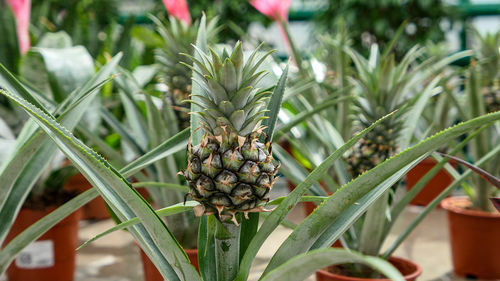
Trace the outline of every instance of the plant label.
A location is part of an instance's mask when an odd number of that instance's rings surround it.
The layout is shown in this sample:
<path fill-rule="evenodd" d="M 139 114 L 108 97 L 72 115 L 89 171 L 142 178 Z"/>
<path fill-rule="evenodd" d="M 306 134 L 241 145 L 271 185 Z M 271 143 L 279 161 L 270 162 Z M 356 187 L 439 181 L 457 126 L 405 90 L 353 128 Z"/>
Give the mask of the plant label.
<path fill-rule="evenodd" d="M 16 265 L 18 268 L 31 269 L 45 268 L 54 266 L 54 244 L 52 240 L 44 240 L 42 241 L 36 241 L 27 246 L 26 248 L 21 251 L 16 259 Z"/>

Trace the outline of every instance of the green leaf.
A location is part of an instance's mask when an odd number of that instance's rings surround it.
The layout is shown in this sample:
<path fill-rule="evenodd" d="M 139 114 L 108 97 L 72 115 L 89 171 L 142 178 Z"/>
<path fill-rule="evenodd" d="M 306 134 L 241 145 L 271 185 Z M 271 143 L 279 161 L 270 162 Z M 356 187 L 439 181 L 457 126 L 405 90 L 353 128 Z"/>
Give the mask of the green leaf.
<path fill-rule="evenodd" d="M 124 107 L 129 127 L 130 125 L 131 132 L 129 132 L 134 140 L 140 147 L 143 150 L 145 150 L 149 142 L 147 130 L 147 122 L 142 114 L 136 101 L 134 98 L 134 94 L 139 94 L 141 90 L 137 82 L 129 72 L 122 68 L 120 68 L 121 75 L 118 76 L 116 80 L 118 86 L 121 90 L 119 92 L 120 98 Z"/>
<path fill-rule="evenodd" d="M 419 214 L 402 232 L 383 254 L 382 257 L 386 258 L 392 255 L 392 254 L 397 248 L 429 213 L 434 210 L 436 206 L 462 183 L 466 179 L 473 173 L 472 170 L 467 170 L 457 178 L 444 190 L 422 210 Z M 500 151 L 500 143 L 490 151 L 484 156 L 473 164 L 476 166 L 481 166 L 490 160 L 497 156 Z"/>
<path fill-rule="evenodd" d="M 10 263 L 21 250 L 39 237 L 45 232 L 67 216 L 68 214 L 73 212 L 99 195 L 96 189 L 94 187 L 72 199 L 60 207 L 32 225 L 3 248 L 0 252 L 0 272 L 3 272 Z M 129 164 L 133 167 L 136 162 L 142 162 L 141 158 L 140 158 Z M 175 150 L 169 150 L 171 154 L 175 153 Z M 170 154 L 164 154 L 165 157 Z"/>
<path fill-rule="evenodd" d="M 182 278 L 182 280 L 200 280 L 196 271 L 190 263 L 182 249 L 163 222 L 152 209 L 116 170 L 101 157 L 73 136 L 68 131 L 49 116 L 17 96 L 12 95 L 5 91 L 0 91 L 5 95 L 17 103 L 31 115 L 44 130 L 75 165 L 100 192 L 102 196 L 122 221 L 138 216 L 143 224 L 134 226 L 130 230 L 141 246 L 165 278 L 172 279 Z"/>
<path fill-rule="evenodd" d="M 94 236 L 90 239 L 86 241 L 76 249 L 78 250 L 95 241 L 103 237 L 116 231 L 121 230 L 140 223 L 140 220 L 136 217 L 120 223 Z M 185 203 L 180 203 L 167 207 L 160 209 L 155 211 L 158 216 L 163 217 L 169 216 L 180 213 L 188 211 L 200 204 L 195 201 L 188 201 Z"/>
<path fill-rule="evenodd" d="M 197 38 L 196 43 L 196 47 L 203 52 L 208 53 L 208 47 L 206 35 L 206 17 L 207 16 L 203 15 L 199 26 Z M 190 128 L 191 132 L 190 134 L 193 145 L 197 145 L 201 141 L 202 135 L 202 130 L 196 130 L 200 124 L 201 118 L 196 114 L 191 114 L 190 117 Z M 203 110 L 196 104 L 202 103 L 196 95 L 200 95 L 203 96 L 203 90 L 198 83 L 193 83 L 192 86 L 193 101 L 195 101 L 191 103 L 191 112 L 199 112 Z M 201 60 L 201 55 L 199 52 L 195 52 L 194 56 L 197 60 Z M 195 72 L 200 70 L 199 66 L 196 64 L 192 67 L 194 67 L 193 75 L 195 75 Z"/>
<path fill-rule="evenodd" d="M 240 264 L 240 271 L 235 281 L 244 281 L 247 279 L 252 262 L 263 243 L 276 227 L 281 223 L 292 208 L 294 206 L 298 203 L 301 197 L 309 188 L 312 184 L 318 181 L 331 165 L 343 155 L 346 151 L 384 119 L 389 117 L 394 113 L 392 113 L 382 118 L 358 134 L 326 159 L 315 169 L 308 175 L 306 179 L 293 190 L 290 194 L 265 220 L 254 238 L 251 242 Z"/>
<path fill-rule="evenodd" d="M 282 166 L 280 169 L 280 173 L 284 175 L 286 179 L 297 185 L 305 180 L 309 173 L 295 158 L 290 155 L 282 148 L 278 145 L 273 145 L 273 154 L 275 154 L 277 158 L 281 162 Z M 322 196 L 326 196 L 325 191 L 317 184 L 313 184 L 308 190 L 314 195 Z"/>
<path fill-rule="evenodd" d="M 82 46 L 75 47 L 63 48 L 58 49 L 54 48 L 40 48 L 36 47 L 31 49 L 24 58 L 21 65 L 21 76 L 29 82 L 47 95 L 51 96 L 56 103 L 62 102 L 71 92 L 80 87 L 94 75 L 94 64 L 92 58 L 86 49 Z"/>
<path fill-rule="evenodd" d="M 397 219 L 404 209 L 411 201 L 426 185 L 445 165 L 448 161 L 446 159 L 442 159 L 430 170 L 409 190 L 406 193 L 402 198 L 395 203 L 391 210 L 391 216 L 393 219 L 390 224 L 389 227 L 393 225 Z M 487 126 L 483 126 L 470 134 L 450 151 L 452 155 L 461 151 L 464 147 L 470 140 L 476 136 L 483 130 L 487 128 Z M 389 228 L 385 231 L 388 232 Z"/>
<path fill-rule="evenodd" d="M 46 135 L 41 131 L 35 123 L 28 121 L 19 137 L 16 149 L 11 158 L 2 168 L 0 175 L 0 181 L 3 183 L 0 186 L 0 219 L 3 222 L 0 227 L 0 241 L 3 241 L 9 230 L 22 204 L 29 193 L 33 185 L 46 166 L 49 164 L 57 149 L 55 145 L 48 140 Z M 112 61 L 105 66 L 78 91 L 71 96 L 73 102 L 61 104 L 55 111 L 60 114 L 59 121 L 71 129 L 76 126 L 90 102 L 92 96 L 102 83 L 100 80 L 109 75 L 111 69 L 115 67 L 121 56 L 117 55 Z M 13 76 L 0 66 L 0 85 L 8 89 L 13 89 L 20 96 L 25 96 L 35 104 L 40 104 L 37 99 L 32 96 Z M 76 109 L 71 108 L 75 103 L 79 105 Z"/>
<path fill-rule="evenodd" d="M 272 142 L 273 136 L 275 131 L 275 127 L 278 119 L 278 116 L 285 91 L 286 82 L 289 68 L 289 66 L 287 65 L 281 76 L 268 104 L 267 109 L 268 110 L 265 115 L 267 118 L 262 121 L 262 125 L 268 127 L 263 131 L 268 137 L 269 142 Z"/>
<path fill-rule="evenodd" d="M 420 95 L 416 103 L 409 111 L 405 119 L 405 123 L 403 131 L 401 134 L 402 138 L 400 141 L 402 148 L 406 148 L 410 145 L 413 135 L 416 130 L 419 120 L 421 120 L 421 115 L 427 105 L 428 107 L 428 102 L 431 97 L 434 90 L 436 86 L 441 79 L 442 78 L 438 76 L 433 79 L 425 88 Z"/>
<path fill-rule="evenodd" d="M 257 232 L 258 228 L 259 218 L 259 213 L 250 213 L 249 215 L 249 219 L 242 220 L 241 224 L 240 247 L 240 255 L 239 260 L 241 261 L 246 251 L 251 241 Z"/>
<path fill-rule="evenodd" d="M 215 239 L 216 218 L 212 215 L 208 216 L 201 216 L 200 221 L 198 236 L 198 257 L 200 272 L 202 276 L 204 281 L 218 281 L 216 272 Z"/>
<path fill-rule="evenodd" d="M 320 249 L 312 251 L 296 256 L 277 268 L 262 277 L 260 280 L 265 281 L 279 281 L 304 280 L 318 270 L 331 265 L 349 263 L 354 263 L 363 264 L 383 274 L 391 280 L 401 281 L 405 280 L 398 270 L 388 262 L 380 258 L 370 256 L 366 256 L 350 251 L 342 249 L 330 249 Z"/>
<path fill-rule="evenodd" d="M 492 123 L 500 118 L 500 112 L 498 112 L 476 118 L 447 129 L 434 136 L 429 138 L 414 146 L 385 161 L 369 171 L 361 175 L 337 191 L 326 201 L 322 204 L 298 226 L 290 236 L 283 243 L 278 251 L 270 262 L 266 271 L 269 271 L 285 262 L 290 257 L 308 251 L 314 242 L 326 229 L 331 221 L 333 221 L 349 207 L 360 199 L 376 186 L 384 181 L 403 167 L 414 161 L 423 155 L 446 144 L 451 140 L 477 127 Z"/>
<path fill-rule="evenodd" d="M 403 176 L 417 163 L 424 157 L 421 157 L 397 172 L 369 192 L 359 200 L 356 204 L 352 204 L 348 209 L 344 211 L 334 220 L 330 223 L 328 227 L 315 242 L 311 247 L 311 249 L 315 249 L 329 247 L 340 238 L 343 233 L 357 221 L 357 220 L 370 206 L 374 202 L 381 196 Z"/>
<path fill-rule="evenodd" d="M 308 121 L 310 117 L 322 111 L 330 108 L 338 103 L 353 98 L 349 97 L 344 96 L 344 97 L 337 98 L 333 96 L 315 106 L 310 110 L 301 112 L 296 115 L 288 122 L 278 127 L 277 130 L 276 135 L 278 139 L 284 134 L 290 130 L 294 127 L 305 121 Z"/>
<path fill-rule="evenodd" d="M 2 40 L 0 40 L 0 64 L 3 64 L 8 69 L 13 72 L 17 73 L 19 60 L 21 56 L 20 54 L 19 47 L 16 30 L 16 23 L 15 18 L 13 14 L 6 1 L 1 3 L 0 4 L 0 34 L 2 34 Z"/>
<path fill-rule="evenodd" d="M 183 149 L 187 147 L 188 140 L 190 132 L 189 128 L 187 128 L 167 140 L 158 146 L 134 161 L 122 169 L 121 172 L 124 176 L 130 176 L 138 172 L 145 167 L 155 162 Z"/>

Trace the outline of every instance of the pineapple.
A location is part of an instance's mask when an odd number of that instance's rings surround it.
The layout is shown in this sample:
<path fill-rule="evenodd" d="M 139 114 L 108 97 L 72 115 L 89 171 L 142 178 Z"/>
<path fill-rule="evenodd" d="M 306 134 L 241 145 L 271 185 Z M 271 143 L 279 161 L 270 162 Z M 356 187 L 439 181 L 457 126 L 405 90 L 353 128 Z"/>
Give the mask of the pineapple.
<path fill-rule="evenodd" d="M 159 80 L 168 86 L 168 90 L 166 98 L 170 105 L 175 109 L 175 113 L 181 129 L 185 128 L 189 126 L 189 104 L 183 101 L 188 100 L 191 93 L 191 80 L 192 74 L 191 70 L 180 63 L 184 58 L 183 54 L 193 54 L 193 44 L 195 44 L 200 22 L 196 22 L 192 25 L 187 25 L 173 17 L 170 17 L 168 25 L 162 23 L 159 19 L 153 18 L 157 26 L 157 29 L 163 40 L 163 48 L 158 49 L 155 57 L 157 62 L 161 68 Z M 218 20 L 214 19 L 207 24 L 207 38 L 214 39 L 217 31 L 216 25 Z"/>
<path fill-rule="evenodd" d="M 423 48 L 414 48 L 406 55 L 404 63 L 396 63 L 393 54 L 380 55 L 377 45 L 373 45 L 370 52 L 370 59 L 366 59 L 350 48 L 348 52 L 356 66 L 356 75 L 353 79 L 356 89 L 357 98 L 355 102 L 355 112 L 358 117 L 355 124 L 360 131 L 385 115 L 402 107 L 408 99 L 408 94 L 415 89 L 409 89 L 407 85 L 415 74 L 411 67 L 423 52 Z M 397 141 L 401 135 L 404 120 L 400 114 L 387 119 L 382 122 L 350 149 L 350 153 L 346 159 L 348 172 L 354 178 L 396 154 L 399 150 Z"/>
<path fill-rule="evenodd" d="M 498 111 L 500 110 L 500 88 L 497 84 L 493 86 L 485 87 L 484 86 L 482 91 L 486 108 L 486 112 L 488 113 Z"/>
<path fill-rule="evenodd" d="M 265 211 L 259 204 L 269 201 L 268 194 L 276 179 L 279 164 L 274 164 L 270 142 L 260 142 L 263 128 L 259 123 L 264 117 L 264 111 L 269 92 L 261 91 L 255 85 L 263 76 L 265 71 L 257 71 L 258 67 L 269 53 L 257 60 L 257 49 L 245 63 L 240 41 L 229 56 L 225 50 L 221 57 L 212 50 L 210 56 L 199 51 L 202 61 L 193 58 L 194 64 L 200 69 L 195 80 L 204 89 L 203 93 L 196 94 L 200 101 L 198 105 L 203 109 L 197 113 L 201 118 L 201 129 L 205 132 L 199 145 L 188 144 L 188 167 L 183 173 L 190 188 L 189 196 L 201 203 L 196 211 L 197 215 L 206 214 L 215 214 L 220 221 L 232 220 L 236 225 L 235 213 L 242 212 L 247 217 L 248 213 Z"/>

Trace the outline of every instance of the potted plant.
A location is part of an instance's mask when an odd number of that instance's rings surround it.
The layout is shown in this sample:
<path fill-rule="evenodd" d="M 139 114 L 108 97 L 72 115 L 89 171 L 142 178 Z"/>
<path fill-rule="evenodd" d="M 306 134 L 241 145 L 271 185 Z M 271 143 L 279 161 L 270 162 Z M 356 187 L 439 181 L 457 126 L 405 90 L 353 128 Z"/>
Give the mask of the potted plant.
<path fill-rule="evenodd" d="M 484 279 L 500 279 L 500 272 L 498 268 L 498 252 L 493 250 L 500 247 L 496 238 L 500 233 L 500 215 L 493 207 L 489 199 L 496 191 L 488 183 L 483 181 L 479 176 L 475 175 L 470 178 L 470 184 L 465 186 L 465 191 L 468 197 L 452 197 L 443 201 L 441 206 L 448 211 L 450 234 L 454 272 L 460 276 Z M 488 41 L 487 37 L 482 39 L 483 44 L 478 53 L 479 61 L 472 60 L 466 77 L 464 98 L 460 105 L 465 118 L 478 116 L 487 112 L 492 105 L 491 93 L 495 92 L 491 85 L 498 79 L 496 72 L 490 72 L 493 65 L 498 65 L 498 40 Z M 496 126 L 484 131 L 470 144 L 468 157 L 475 161 L 483 157 L 496 146 L 499 140 L 499 128 Z M 498 157 L 485 166 L 485 169 L 497 176 L 500 171 Z M 489 57 L 485 50 L 491 50 Z M 488 46 L 486 42 L 494 44 L 494 46 Z"/>
<path fill-rule="evenodd" d="M 67 218 L 59 224 L 55 223 L 30 238 L 30 242 L 21 247 L 15 242 L 22 234 L 24 229 L 41 219 L 48 213 L 52 214 L 57 213 L 55 205 L 60 204 L 69 199 L 65 192 L 61 192 L 63 174 L 69 175 L 69 167 L 47 169 L 57 151 L 57 147 L 48 141 L 36 124 L 28 120 L 20 130 L 15 129 L 7 135 L 15 144 L 6 149 L 11 153 L 2 156 L 0 176 L 2 183 L 2 193 L 0 214 L 3 223 L 0 230 L 1 252 L 8 252 L 9 245 L 14 246 L 21 254 L 9 270 L 9 279 L 13 280 L 22 279 L 53 280 L 55 270 L 63 268 L 66 272 L 60 275 L 64 280 L 72 280 L 74 268 L 74 251 L 69 250 L 77 243 L 78 208 L 66 213 Z M 15 91 L 22 96 L 36 95 L 37 99 L 28 99 L 46 112 L 60 116 L 59 120 L 72 130 L 78 123 L 91 103 L 104 78 L 109 75 L 111 68 L 115 67 L 119 58 L 115 58 L 108 66 L 103 66 L 100 72 L 94 75 L 93 61 L 90 57 L 91 74 L 87 76 L 82 64 L 65 65 L 60 62 L 68 59 L 67 54 L 71 53 L 71 59 L 81 62 L 89 58 L 88 54 L 84 48 L 76 47 L 69 49 L 60 49 L 56 51 L 57 55 L 48 60 L 42 53 L 51 51 L 41 48 L 32 48 L 25 56 L 20 67 L 21 76 L 26 80 L 32 79 L 24 69 L 30 64 L 28 57 L 36 53 L 42 57 L 42 61 L 38 66 L 49 66 L 45 69 L 39 69 L 38 78 L 52 76 L 51 87 L 41 89 L 53 91 L 59 90 L 72 91 L 72 86 L 79 87 L 72 95 L 65 94 L 56 102 L 52 96 L 32 85 L 28 86 L 22 84 L 0 64 L 0 88 Z M 9 118 L 4 119 L 7 112 L 16 113 L 20 109 L 9 103 L 6 111 L 2 110 L 2 124 L 12 125 Z M 44 272 L 53 272 L 49 276 L 42 277 L 35 269 L 42 266 Z M 22 276 L 18 268 L 27 268 L 31 277 Z M 14 259 L 2 262 L 2 271 L 6 270 Z M 31 206 L 31 210 L 20 210 L 24 203 Z M 39 181 L 37 192 L 32 189 Z M 65 241 L 70 243 L 70 246 L 61 246 Z M 5 130 L 9 126 L 3 126 L 2 130 L 5 137 Z M 51 201 L 49 206 L 42 206 L 47 201 Z M 80 71 L 80 76 L 70 76 Z M 3 150 L 6 142 L 2 141 Z M 55 239 L 62 236 L 66 239 Z M 39 237 L 42 241 L 35 242 Z M 19 251 L 26 247 L 23 253 Z M 58 253 L 62 248 L 63 254 Z"/>
<path fill-rule="evenodd" d="M 372 46 L 369 58 L 364 58 L 348 46 L 341 46 L 351 58 L 356 68 L 349 78 L 353 85 L 355 91 L 343 91 L 342 94 L 354 96 L 354 108 L 349 108 L 350 112 L 355 112 L 359 119 L 353 121 L 358 130 L 387 113 L 398 110 L 396 114 L 387 119 L 378 127 L 369 133 L 351 149 L 345 168 L 340 165 L 331 171 L 330 177 L 325 179 L 326 184 L 330 191 L 336 191 L 343 181 L 348 181 L 349 176 L 344 172 L 346 168 L 353 179 L 395 155 L 400 150 L 409 146 L 419 118 L 436 87 L 440 79 L 436 74 L 453 61 L 465 55 L 466 53 L 453 55 L 445 58 L 428 57 L 420 62 L 420 58 L 424 57 L 425 49 L 416 47 L 409 51 L 401 62 L 396 62 L 391 51 L 394 41 L 387 46 L 391 46 L 381 54 L 376 46 Z M 369 255 L 381 255 L 380 248 L 393 224 L 402 210 L 421 188 L 416 191 L 406 194 L 403 198 L 392 196 L 389 191 L 377 202 L 368 211 L 343 238 L 344 247 L 355 249 Z M 342 143 L 339 132 L 347 131 L 332 124 L 334 119 L 325 117 L 336 113 L 332 110 L 317 115 L 319 120 L 306 120 L 313 134 L 317 138 L 316 145 L 304 145 L 302 140 L 291 141 L 299 151 L 303 151 L 302 155 L 313 168 L 317 162 L 317 155 L 322 153 L 317 144 L 324 145 L 324 150 L 331 149 Z M 287 158 L 285 153 L 278 150 L 277 154 L 282 160 L 286 176 L 297 177 L 299 169 L 297 164 Z M 360 268 L 352 265 L 347 271 L 362 277 L 370 277 Z M 336 70 L 341 64 L 326 63 L 331 73 L 343 73 Z M 335 42 L 348 42 L 338 39 L 326 47 L 335 50 L 340 44 Z M 386 220 L 384 213 L 391 212 L 391 220 Z M 318 111 L 323 105 L 316 105 L 313 110 Z M 319 271 L 318 276 L 330 275 Z M 409 273 L 408 279 L 416 278 Z M 302 98 L 301 103 L 310 102 Z M 290 123 L 297 124 L 293 118 Z M 395 185 L 394 192 L 399 192 Z M 345 268 L 339 272 L 346 273 Z M 385 258 L 391 257 L 384 253 Z M 419 266 L 414 265 L 415 271 Z"/>
<path fill-rule="evenodd" d="M 126 125 L 122 126 L 114 121 L 110 122 L 110 126 L 119 126 L 117 132 L 121 137 L 123 146 L 132 147 L 132 157 L 138 157 L 157 146 L 164 140 L 173 136 L 181 130 L 189 126 L 189 104 L 184 101 L 189 99 L 191 92 L 192 76 L 191 69 L 180 63 L 193 53 L 193 48 L 200 25 L 199 21 L 192 24 L 186 1 L 163 1 L 170 16 L 167 24 L 157 18 L 151 16 L 159 36 L 152 34 L 150 39 L 157 38 L 159 43 L 156 50 L 156 66 L 140 66 L 135 69 L 149 69 L 153 71 L 144 71 L 155 75 L 146 75 L 140 71 L 129 72 L 123 69 L 119 72 L 125 73 L 124 77 L 119 77 L 117 81 L 120 97 L 124 106 L 126 121 Z M 176 174 L 185 164 L 185 155 L 177 154 L 157 162 L 142 173 L 136 176 L 134 186 L 146 188 L 153 205 L 157 207 L 168 206 L 182 201 L 188 190 L 185 186 L 181 185 L 184 181 Z M 198 221 L 191 213 L 183 213 L 166 218 L 166 222 L 171 228 L 173 233 L 187 253 L 193 266 L 197 264 L 197 242 L 196 238 Z M 146 281 L 163 280 L 162 276 L 156 269 L 144 252 L 140 249 Z M 206 31 L 208 37 L 213 43 L 218 29 L 216 19 L 207 22 Z M 147 108 L 144 115 L 141 110 L 141 106 Z M 136 136 L 139 131 L 141 136 Z M 156 78 L 158 83 L 154 83 Z"/>
<path fill-rule="evenodd" d="M 454 105 L 454 100 L 456 96 L 460 95 L 460 91 L 457 86 L 460 82 L 459 76 L 463 74 L 463 69 L 459 68 L 449 68 L 442 71 L 443 78 L 438 84 L 443 93 L 433 96 L 422 113 L 415 135 L 418 139 L 422 139 L 437 132 L 455 124 L 459 113 L 457 109 Z M 426 206 L 453 182 L 454 178 L 445 168 L 441 169 L 431 178 L 411 201 L 411 205 Z M 438 160 L 430 156 L 420 162 L 407 173 L 405 181 L 408 192 L 431 170 L 437 165 Z M 442 153 L 452 147 L 456 147 L 456 142 L 440 149 Z M 452 159 L 451 164 L 455 169 L 456 167 Z"/>
<path fill-rule="evenodd" d="M 9 281 L 24 280 L 53 280 L 55 275 L 61 280 L 73 281 L 75 269 L 76 253 L 73 249 L 77 246 L 79 221 L 82 213 L 80 209 L 68 216 L 27 247 L 21 251 L 16 259 L 7 270 L 7 276 Z M 5 240 L 6 244 L 28 227 L 75 196 L 75 193 L 63 189 L 63 182 L 78 171 L 72 166 L 61 167 L 56 162 L 56 169 L 50 167 L 38 180 L 29 196 L 23 205 L 10 231 Z"/>

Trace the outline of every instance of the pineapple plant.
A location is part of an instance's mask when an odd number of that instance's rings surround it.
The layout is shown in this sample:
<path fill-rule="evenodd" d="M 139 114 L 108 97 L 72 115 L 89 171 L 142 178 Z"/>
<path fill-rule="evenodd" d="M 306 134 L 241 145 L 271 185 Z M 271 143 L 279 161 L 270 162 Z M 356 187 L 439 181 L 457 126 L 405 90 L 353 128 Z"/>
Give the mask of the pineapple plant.
<path fill-rule="evenodd" d="M 255 85 L 266 73 L 257 69 L 269 53 L 258 59 L 258 48 L 245 62 L 241 43 L 237 42 L 230 56 L 225 50 L 221 56 L 211 49 L 209 55 L 197 50 L 202 60 L 192 58 L 194 65 L 200 69 L 195 81 L 201 85 L 202 93 L 195 96 L 199 99 L 195 102 L 202 110 L 194 112 L 200 116 L 203 136 L 199 144 L 188 144 L 188 168 L 182 172 L 186 179 L 190 189 L 189 197 L 201 203 L 196 211 L 197 215 L 206 214 L 214 214 L 221 221 L 233 220 L 237 225 L 235 214 L 243 212 L 247 218 L 249 212 L 265 211 L 259 204 L 269 201 L 268 194 L 276 179 L 279 164 L 275 165 L 272 154 L 271 144 L 260 139 L 265 139 L 260 122 L 264 117 L 266 100 L 271 92 L 261 90 Z"/>
<path fill-rule="evenodd" d="M 410 63 L 397 65 L 394 55 L 380 56 L 377 45 L 372 45 L 369 61 L 350 49 L 348 52 L 355 64 L 358 75 L 353 78 L 354 83 L 357 87 L 355 91 L 357 97 L 354 103 L 354 113 L 360 118 L 353 124 L 360 130 L 365 128 L 383 116 L 400 108 L 407 102 L 409 90 L 406 85 L 415 73 L 410 67 Z M 400 113 L 385 120 L 378 126 L 371 131 L 354 146 L 350 149 L 350 153 L 346 159 L 348 172 L 352 177 L 356 177 L 374 167 L 397 153 L 399 149 L 397 142 L 403 128 L 404 119 Z M 414 52 L 408 53 L 408 58 L 414 61 L 423 50 L 414 48 Z"/>
<path fill-rule="evenodd" d="M 166 94 L 166 99 L 175 110 L 180 129 L 189 127 L 189 104 L 184 101 L 188 100 L 191 93 L 191 80 L 192 74 L 191 70 L 180 63 L 185 58 L 182 54 L 193 54 L 193 45 L 195 42 L 199 27 L 199 22 L 189 25 L 171 16 L 167 25 L 157 18 L 153 18 L 158 32 L 162 36 L 163 46 L 157 50 L 155 57 L 157 62 L 160 66 L 160 73 L 158 79 L 168 87 Z M 207 39 L 208 38 L 215 42 L 215 36 L 218 30 L 217 25 L 217 19 L 215 18 L 208 22 L 206 28 Z"/>
<path fill-rule="evenodd" d="M 476 30 L 473 30 L 478 40 L 479 45 L 477 48 L 477 55 L 480 62 L 482 80 L 482 94 L 485 105 L 485 109 L 487 113 L 500 110 L 500 76 L 498 70 L 500 63 L 500 32 L 492 34 L 488 33 L 483 36 Z"/>

